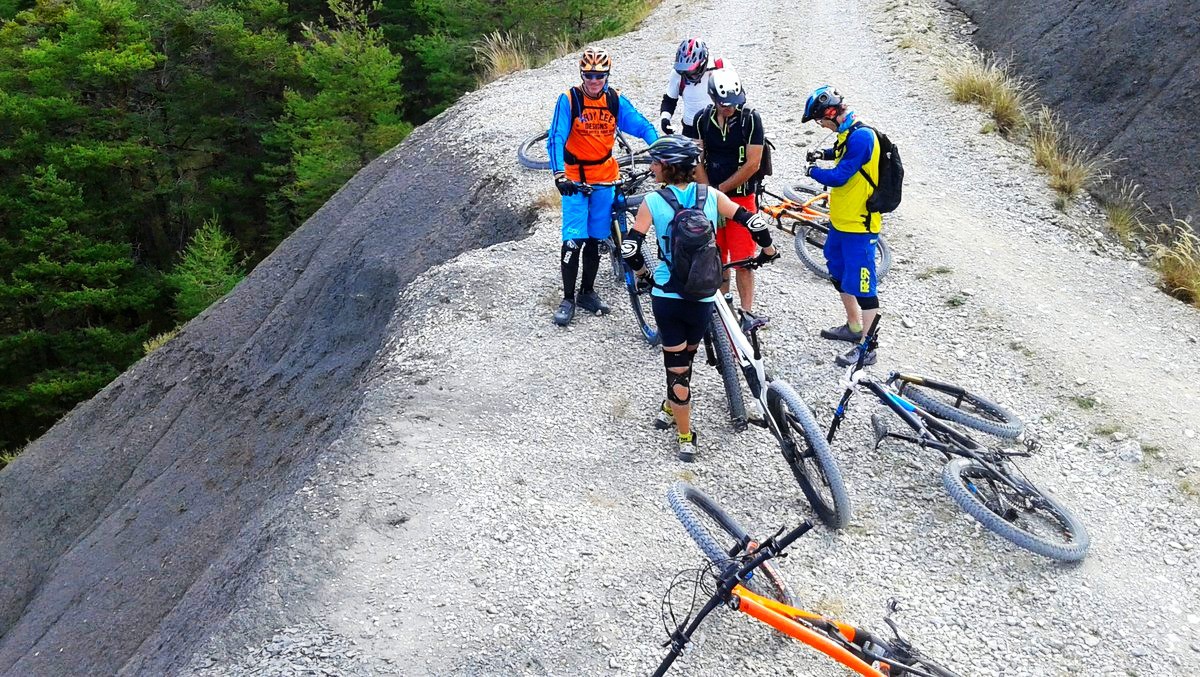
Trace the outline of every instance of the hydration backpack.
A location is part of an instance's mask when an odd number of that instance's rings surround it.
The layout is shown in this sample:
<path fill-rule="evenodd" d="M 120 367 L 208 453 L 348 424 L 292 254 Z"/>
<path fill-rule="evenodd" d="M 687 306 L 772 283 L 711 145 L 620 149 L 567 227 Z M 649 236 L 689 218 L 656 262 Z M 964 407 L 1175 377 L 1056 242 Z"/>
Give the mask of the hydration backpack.
<path fill-rule="evenodd" d="M 661 288 L 665 291 L 678 294 L 686 300 L 702 300 L 716 293 L 723 281 L 722 263 L 716 244 L 714 226 L 704 212 L 707 195 L 707 186 L 696 184 L 696 206 L 683 209 L 671 188 L 665 187 L 656 191 L 675 212 L 668 226 L 667 237 L 670 259 L 660 256 L 669 264 L 670 278 Z"/>
<path fill-rule="evenodd" d="M 904 171 L 898 147 L 894 145 L 886 135 L 871 127 L 867 127 L 876 135 L 880 144 L 880 151 L 878 171 L 879 179 L 878 185 L 871 180 L 864 168 L 860 168 L 860 172 L 874 190 L 866 203 L 867 210 L 871 212 L 886 213 L 894 211 L 901 203 Z"/>

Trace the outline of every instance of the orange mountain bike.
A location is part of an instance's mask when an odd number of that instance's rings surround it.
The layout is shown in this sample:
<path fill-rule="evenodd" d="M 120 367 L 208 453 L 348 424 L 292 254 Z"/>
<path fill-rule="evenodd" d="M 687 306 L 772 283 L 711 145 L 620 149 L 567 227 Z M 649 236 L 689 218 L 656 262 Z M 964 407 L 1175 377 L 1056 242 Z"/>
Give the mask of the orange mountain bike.
<path fill-rule="evenodd" d="M 825 279 L 830 279 L 823 248 L 831 226 L 829 220 L 828 193 L 801 185 L 785 187 L 781 196 L 762 188 L 758 196 L 759 210 L 775 220 L 776 227 L 795 237 L 794 244 L 797 255 L 803 264 L 815 274 Z M 885 238 L 880 234 L 876 249 L 876 275 L 878 280 L 882 280 L 890 269 L 893 259 L 890 247 Z M 767 203 L 764 197 L 771 198 L 777 202 Z"/>
<path fill-rule="evenodd" d="M 663 601 L 663 622 L 670 639 L 664 644 L 671 649 L 653 675 L 662 677 L 681 654 L 704 619 L 719 606 L 728 606 L 772 627 L 780 632 L 821 652 L 858 674 L 875 677 L 959 677 L 956 673 L 924 656 L 909 642 L 902 638 L 891 615 L 898 610 L 895 601 L 890 602 L 884 621 L 891 629 L 895 638 L 885 638 L 849 624 L 791 606 L 792 593 L 770 560 L 785 555 L 784 550 L 813 527 L 808 521 L 786 534 L 781 530 L 761 543 L 754 541 L 743 527 L 701 491 L 682 481 L 674 484 L 668 492 L 668 500 L 677 517 L 709 560 L 708 567 L 681 572 L 673 581 Z M 678 618 L 671 601 L 672 591 L 691 586 L 691 602 L 682 620 Z M 691 614 L 702 590 L 710 596 L 696 615 Z"/>

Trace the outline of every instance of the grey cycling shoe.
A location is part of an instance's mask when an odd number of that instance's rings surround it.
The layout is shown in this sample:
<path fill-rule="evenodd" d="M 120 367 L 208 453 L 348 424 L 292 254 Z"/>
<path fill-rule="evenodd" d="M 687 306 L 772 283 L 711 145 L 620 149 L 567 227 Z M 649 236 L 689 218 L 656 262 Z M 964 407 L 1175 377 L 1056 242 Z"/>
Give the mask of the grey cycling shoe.
<path fill-rule="evenodd" d="M 845 353 L 836 358 L 835 363 L 841 367 L 847 367 L 857 363 L 859 355 L 860 346 L 855 346 Z M 877 361 L 877 351 L 873 350 L 867 353 L 862 366 L 867 366 L 874 365 Z"/>
<path fill-rule="evenodd" d="M 753 330 L 765 327 L 769 322 L 769 317 L 762 315 L 756 315 L 748 311 L 743 311 L 740 322 L 742 333 L 749 335 Z"/>
<path fill-rule="evenodd" d="M 676 426 L 673 411 L 667 401 L 663 400 L 657 413 L 654 422 L 654 427 L 661 430 L 666 430 Z"/>
<path fill-rule="evenodd" d="M 822 329 L 819 335 L 823 338 L 831 340 L 840 340 L 855 343 L 861 342 L 862 337 L 861 332 L 855 332 L 850 329 L 846 323 L 840 326 L 828 329 Z"/>
<path fill-rule="evenodd" d="M 571 299 L 564 299 L 554 314 L 553 318 L 555 323 L 559 326 L 567 326 L 574 317 L 576 309 L 576 302 Z"/>
<path fill-rule="evenodd" d="M 697 447 L 698 435 L 694 429 L 686 436 L 677 433 L 677 440 L 678 444 L 677 457 L 680 461 L 686 462 L 690 462 L 694 461 L 697 454 Z"/>
<path fill-rule="evenodd" d="M 599 315 L 605 315 L 610 313 L 610 307 L 600 298 L 596 292 L 580 293 L 577 298 L 579 307 L 588 312 Z"/>

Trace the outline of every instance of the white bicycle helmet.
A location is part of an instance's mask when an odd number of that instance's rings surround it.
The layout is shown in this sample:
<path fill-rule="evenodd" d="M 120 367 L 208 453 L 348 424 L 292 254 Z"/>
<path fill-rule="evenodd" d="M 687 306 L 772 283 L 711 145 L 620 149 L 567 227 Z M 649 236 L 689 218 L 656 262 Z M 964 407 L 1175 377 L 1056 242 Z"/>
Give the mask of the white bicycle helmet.
<path fill-rule="evenodd" d="M 725 106 L 736 106 L 743 105 L 746 100 L 745 92 L 740 83 L 739 76 L 732 67 L 725 67 L 711 72 L 708 84 L 708 93 L 714 104 Z"/>

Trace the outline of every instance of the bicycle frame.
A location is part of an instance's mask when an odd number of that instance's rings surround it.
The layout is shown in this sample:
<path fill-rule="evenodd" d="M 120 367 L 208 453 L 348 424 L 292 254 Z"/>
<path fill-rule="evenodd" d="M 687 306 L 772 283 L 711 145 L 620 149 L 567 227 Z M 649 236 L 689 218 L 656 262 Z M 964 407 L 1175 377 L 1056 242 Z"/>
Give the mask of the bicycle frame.
<path fill-rule="evenodd" d="M 870 677 L 889 677 L 891 668 L 899 668 L 916 677 L 937 677 L 919 669 L 898 663 L 876 652 L 879 648 L 896 656 L 901 645 L 912 648 L 897 636 L 897 647 L 865 630 L 761 596 L 745 588 L 741 583 L 766 561 L 781 554 L 789 545 L 812 528 L 812 522 L 804 522 L 794 530 L 776 540 L 779 534 L 760 544 L 746 563 L 728 565 L 718 580 L 716 592 L 694 618 L 688 617 L 676 628 L 666 645 L 672 648 L 653 676 L 662 677 L 682 653 L 690 638 L 705 618 L 722 603 L 763 623 L 792 638 L 816 649 L 858 674 Z M 885 618 L 891 627 L 895 628 L 890 619 Z"/>
<path fill-rule="evenodd" d="M 954 429 L 913 402 L 886 387 L 897 381 L 920 383 L 929 380 L 920 376 L 891 372 L 883 384 L 862 375 L 863 355 L 875 348 L 877 341 L 877 328 L 880 317 L 876 316 L 864 340 L 860 345 L 859 360 L 847 368 L 845 380 L 846 388 L 836 410 L 826 439 L 831 445 L 856 388 L 866 389 L 911 428 L 915 434 L 885 432 L 881 437 L 877 433 L 876 447 L 883 438 L 891 437 L 942 453 L 947 461 L 956 456 L 966 457 L 994 469 L 1008 486 L 1019 493 L 1025 493 L 1029 488 L 1011 480 L 1006 456 L 1025 454 L 988 451 L 963 432 Z"/>
<path fill-rule="evenodd" d="M 780 441 L 783 437 L 778 422 L 771 416 L 767 401 L 767 388 L 770 382 L 767 375 L 757 335 L 758 328 L 752 330 L 749 338 L 741 330 L 740 325 L 731 308 L 724 300 L 718 299 L 714 304 L 718 328 L 727 335 L 744 379 L 752 395 L 759 405 L 763 414 L 763 423 L 757 424 L 767 428 Z"/>
<path fill-rule="evenodd" d="M 767 205 L 759 204 L 759 210 L 774 219 L 776 227 L 786 233 L 795 236 L 798 222 L 802 221 L 811 224 L 819 225 L 827 221 L 829 217 L 827 210 L 819 209 L 813 205 L 828 200 L 828 193 L 821 193 L 801 203 L 762 189 L 761 193 L 781 201 L 776 205 Z M 791 220 L 785 222 L 784 217 Z"/>

